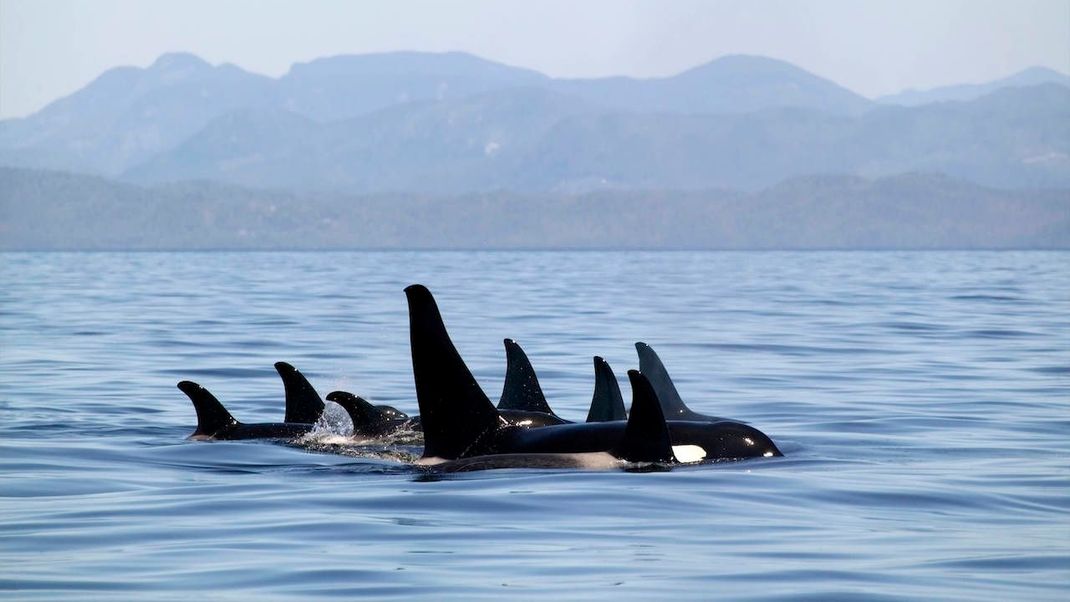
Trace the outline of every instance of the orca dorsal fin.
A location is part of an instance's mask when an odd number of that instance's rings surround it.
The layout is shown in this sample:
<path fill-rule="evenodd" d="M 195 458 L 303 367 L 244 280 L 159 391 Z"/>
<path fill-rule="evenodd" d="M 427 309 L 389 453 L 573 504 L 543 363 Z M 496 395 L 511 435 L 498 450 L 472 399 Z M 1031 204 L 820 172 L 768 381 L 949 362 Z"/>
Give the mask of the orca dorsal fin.
<path fill-rule="evenodd" d="M 639 357 L 640 372 L 648 379 L 656 394 L 666 417 L 671 420 L 688 420 L 696 417 L 702 418 L 684 404 L 672 380 L 659 357 L 650 346 L 642 342 L 636 342 L 635 346 Z"/>
<path fill-rule="evenodd" d="M 618 382 L 609 364 L 602 357 L 594 356 L 595 386 L 591 405 L 586 422 L 622 421 L 627 419 L 626 410 Z"/>
<path fill-rule="evenodd" d="M 646 377 L 638 371 L 630 369 L 628 373 L 633 393 L 633 400 L 623 439 L 610 453 L 617 458 L 631 462 L 647 462 L 672 463 L 676 461 L 673 451 L 669 430 L 665 417 L 654 390 Z"/>
<path fill-rule="evenodd" d="M 515 340 L 507 338 L 503 340 L 507 356 L 507 370 L 502 394 L 497 407 L 501 410 L 516 410 L 540 412 L 553 415 L 553 412 L 545 398 L 536 374 L 525 352 Z"/>
<path fill-rule="evenodd" d="M 501 417 L 466 365 L 450 339 L 433 296 L 425 286 L 414 284 L 405 289 L 409 309 L 411 353 L 415 386 L 425 444 L 423 456 L 455 459 L 476 454 L 481 440 L 503 424 Z"/>
<path fill-rule="evenodd" d="M 283 382 L 285 391 L 285 412 L 284 423 L 300 423 L 315 424 L 323 414 L 325 407 L 323 401 L 317 392 L 300 371 L 288 363 L 280 361 L 275 363 L 274 365 Z"/>
<path fill-rule="evenodd" d="M 225 408 L 212 393 L 195 382 L 189 381 L 182 381 L 176 386 L 185 393 L 194 405 L 197 416 L 197 428 L 193 435 L 210 437 L 226 429 L 240 424 Z"/>
<path fill-rule="evenodd" d="M 334 391 L 329 393 L 326 399 L 342 406 L 351 419 L 354 434 L 373 436 L 382 434 L 388 427 L 392 420 L 387 414 L 363 398 L 344 391 Z"/>

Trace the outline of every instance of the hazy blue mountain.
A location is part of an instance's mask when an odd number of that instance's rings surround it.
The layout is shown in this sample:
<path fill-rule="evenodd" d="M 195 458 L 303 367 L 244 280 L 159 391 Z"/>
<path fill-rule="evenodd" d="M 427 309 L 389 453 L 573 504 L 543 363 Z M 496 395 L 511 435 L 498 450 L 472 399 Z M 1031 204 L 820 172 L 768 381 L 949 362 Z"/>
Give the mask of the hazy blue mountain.
<path fill-rule="evenodd" d="M 85 88 L 52 103 L 31 117 L 0 121 L 0 164 L 60 169 L 110 175 L 118 174 L 180 144 L 214 119 L 234 111 L 285 111 L 323 122 L 352 117 L 404 102 L 456 98 L 502 88 L 542 84 L 549 79 L 533 71 L 506 66 L 461 53 L 395 53 L 325 58 L 295 66 L 279 80 L 249 73 L 231 65 L 212 66 L 192 54 L 165 54 L 148 68 L 121 67 L 109 70 Z"/>
<path fill-rule="evenodd" d="M 117 174 L 157 153 L 170 148 L 202 128 L 211 118 L 240 107 L 255 107 L 270 102 L 272 79 L 246 72 L 232 65 L 212 66 L 191 54 L 165 54 L 147 69 L 126 67 L 109 70 L 80 91 L 53 102 L 29 118 L 0 121 L 0 163 L 110 174 Z"/>
<path fill-rule="evenodd" d="M 668 78 L 560 80 L 461 53 L 391 53 L 327 58 L 296 66 L 278 80 L 251 74 L 230 65 L 212 66 L 189 54 L 166 54 L 150 67 L 111 69 L 84 89 L 55 102 L 31 117 L 0 122 L 0 164 L 124 176 L 142 183 L 207 178 L 251 187 L 350 192 L 404 191 L 454 193 L 502 188 L 524 191 L 581 191 L 602 188 L 763 188 L 790 177 L 831 172 L 877 177 L 908 171 L 937 171 L 992 186 L 1063 186 L 1070 180 L 1067 88 L 1060 85 L 1012 86 L 975 100 L 909 107 L 878 105 L 782 61 L 750 56 L 724 57 Z M 1041 72 L 1028 72 L 1013 81 L 1025 84 Z"/>
<path fill-rule="evenodd" d="M 711 113 L 744 113 L 773 108 L 794 107 L 847 115 L 862 113 L 873 105 L 870 101 L 828 80 L 819 77 L 786 62 L 760 56 L 732 55 L 719 58 L 676 75 L 663 78 L 637 79 L 622 77 L 594 79 L 558 80 L 552 83 L 555 89 L 583 98 L 592 103 L 607 107 L 638 112 Z"/>
<path fill-rule="evenodd" d="M 913 171 L 940 172 L 991 186 L 1024 187 L 1070 186 L 1070 89 L 1051 84 L 1026 88 L 1010 88 L 968 103 L 942 103 L 914 108 L 884 107 L 854 117 L 802 109 L 774 109 L 744 114 L 631 113 L 608 110 L 539 88 L 510 89 L 460 99 L 399 105 L 364 117 L 323 125 L 285 113 L 232 114 L 219 118 L 183 144 L 126 173 L 130 179 L 147 183 L 205 178 L 256 187 L 373 192 L 458 193 L 502 188 L 523 191 L 579 191 L 601 188 L 688 189 L 717 188 L 761 189 L 787 178 L 817 173 L 844 173 L 878 177 Z"/>
<path fill-rule="evenodd" d="M 336 121 L 362 115 L 394 105 L 417 101 L 454 99 L 506 88 L 545 85 L 549 77 L 535 71 L 503 65 L 461 52 L 436 53 L 396 52 L 379 54 L 337 56 L 296 64 L 277 83 L 280 108 L 298 113 L 319 121 Z"/>
<path fill-rule="evenodd" d="M 924 90 L 909 89 L 899 93 L 877 98 L 878 103 L 908 106 L 915 106 L 937 102 L 973 100 L 1004 88 L 1015 87 L 1026 87 L 1049 83 L 1070 87 L 1070 76 L 1045 67 L 1031 67 L 1010 76 L 986 83 L 953 85 Z"/>
<path fill-rule="evenodd" d="M 367 116 L 326 124 L 301 120 L 291 113 L 241 112 L 219 117 L 181 146 L 126 173 L 128 179 L 146 183 L 198 179 L 222 181 L 251 187 L 363 192 L 404 191 L 451 193 L 500 188 L 545 189 L 546 177 L 529 164 L 540 143 L 569 116 L 589 111 L 582 102 L 534 87 L 498 91 L 457 100 L 414 103 L 389 108 Z"/>
<path fill-rule="evenodd" d="M 600 191 L 581 194 L 496 192 L 454 196 L 406 194 L 350 195 L 258 191 L 206 182 L 191 182 L 145 187 L 95 177 L 0 167 L 0 249 L 398 249 L 441 248 L 788 249 L 1070 248 L 1070 197 L 1065 190 L 1014 191 L 985 188 L 938 175 L 910 174 L 872 180 L 850 176 L 814 176 L 792 179 L 754 194 L 719 190 L 684 191 Z"/>
<path fill-rule="evenodd" d="M 464 53 L 392 53 L 330 57 L 296 65 L 278 80 L 248 73 L 232 65 L 213 66 L 190 54 L 166 54 L 148 68 L 123 67 L 109 70 L 80 91 L 56 101 L 31 117 L 0 121 L 0 164 L 50 168 L 114 175 L 148 160 L 155 154 L 172 149 L 214 120 L 229 112 L 270 110 L 291 112 L 322 123 L 346 120 L 394 106 L 424 101 L 448 101 L 517 88 L 541 88 L 564 93 L 615 110 L 697 113 L 716 112 L 748 112 L 772 106 L 798 106 L 835 113 L 857 113 L 869 104 L 865 99 L 786 63 L 755 57 L 726 57 L 672 77 L 641 80 L 622 78 L 558 81 L 534 71 L 499 64 Z"/>

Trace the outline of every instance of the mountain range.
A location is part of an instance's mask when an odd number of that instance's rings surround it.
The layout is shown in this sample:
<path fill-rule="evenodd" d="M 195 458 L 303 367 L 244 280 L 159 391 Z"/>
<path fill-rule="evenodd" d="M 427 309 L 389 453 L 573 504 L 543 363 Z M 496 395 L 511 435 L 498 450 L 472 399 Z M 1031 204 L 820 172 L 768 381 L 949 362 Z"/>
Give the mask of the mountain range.
<path fill-rule="evenodd" d="M 974 84 L 963 84 L 939 87 L 926 90 L 909 89 L 899 93 L 880 97 L 875 100 L 879 103 L 912 106 L 941 102 L 956 101 L 970 101 L 1004 88 L 1033 86 L 1050 83 L 1070 87 L 1070 76 L 1045 67 L 1032 67 L 1011 75 L 989 82 Z"/>
<path fill-rule="evenodd" d="M 110 69 L 84 88 L 26 118 L 0 121 L 0 165 L 101 175 L 143 184 L 205 179 L 252 188 L 369 194 L 388 192 L 451 195 L 503 190 L 531 193 L 572 193 L 593 190 L 702 190 L 716 187 L 758 191 L 790 178 L 829 173 L 878 178 L 913 172 L 934 172 L 986 186 L 1019 188 L 1070 187 L 1070 83 L 1035 70 L 967 92 L 931 92 L 938 102 L 907 106 L 888 105 L 895 97 L 873 101 L 782 61 L 754 56 L 727 56 L 666 78 L 557 79 L 461 53 L 404 53 L 329 57 L 295 65 L 279 79 L 257 75 L 228 64 L 213 66 L 190 54 L 165 54 L 149 67 Z"/>

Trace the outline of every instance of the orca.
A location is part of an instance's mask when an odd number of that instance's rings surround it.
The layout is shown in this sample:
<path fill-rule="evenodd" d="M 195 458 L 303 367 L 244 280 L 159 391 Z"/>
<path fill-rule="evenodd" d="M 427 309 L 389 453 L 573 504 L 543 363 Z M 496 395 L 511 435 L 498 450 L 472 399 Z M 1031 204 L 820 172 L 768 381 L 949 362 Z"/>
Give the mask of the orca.
<path fill-rule="evenodd" d="M 627 419 L 626 411 L 622 395 L 616 378 L 609 364 L 602 357 L 594 356 L 595 386 L 591 404 L 586 421 L 590 423 L 595 422 L 620 421 Z"/>
<path fill-rule="evenodd" d="M 197 428 L 190 438 L 197 440 L 234 440 L 257 439 L 295 439 L 312 431 L 316 425 L 311 423 L 257 423 L 249 424 L 241 423 L 231 415 L 212 393 L 198 384 L 189 380 L 179 382 L 177 386 L 189 397 L 195 408 L 197 416 Z"/>
<path fill-rule="evenodd" d="M 646 376 L 637 371 L 628 372 L 633 391 L 632 414 L 627 422 L 619 421 L 553 425 L 526 429 L 509 425 L 488 398 L 453 345 L 433 296 L 425 286 L 414 284 L 405 289 L 409 308 L 410 348 L 417 399 L 424 436 L 424 451 L 421 462 L 431 464 L 480 456 L 510 454 L 572 454 L 605 453 L 630 462 L 670 462 L 662 447 L 657 447 L 654 432 L 664 428 L 672 445 L 687 450 L 687 459 L 723 460 L 782 455 L 770 438 L 759 430 L 741 423 L 726 421 L 715 423 L 683 421 L 667 421 L 655 391 Z"/>
<path fill-rule="evenodd" d="M 613 444 L 604 450 L 585 449 L 577 452 L 570 445 L 560 448 L 550 445 L 536 451 L 518 450 L 506 453 L 490 453 L 440 461 L 436 458 L 419 460 L 418 464 L 429 467 L 438 472 L 456 472 L 508 468 L 568 468 L 599 469 L 622 468 L 627 464 L 655 465 L 669 465 L 678 463 L 670 437 L 668 427 L 652 389 L 644 377 L 636 371 L 630 371 L 634 392 L 631 417 Z M 538 430 L 551 430 L 558 427 L 546 427 Z"/>
<path fill-rule="evenodd" d="M 383 410 L 384 406 L 376 406 L 361 397 L 345 391 L 333 391 L 327 395 L 326 399 L 342 406 L 349 416 L 353 426 L 353 436 L 368 438 L 380 438 L 389 437 L 401 432 L 409 431 L 422 432 L 422 423 L 419 416 L 411 417 L 401 414 L 400 418 L 388 411 Z M 499 410 L 500 415 L 505 422 L 513 426 L 525 428 L 532 428 L 567 423 L 563 419 L 551 414 L 540 412 L 520 410 Z"/>
<path fill-rule="evenodd" d="M 666 416 L 671 420 L 681 420 L 705 422 L 720 422 L 729 419 L 697 413 L 688 408 L 681 398 L 673 382 L 659 357 L 650 346 L 642 342 L 636 342 L 635 346 L 640 360 L 640 371 L 647 375 L 657 395 Z"/>

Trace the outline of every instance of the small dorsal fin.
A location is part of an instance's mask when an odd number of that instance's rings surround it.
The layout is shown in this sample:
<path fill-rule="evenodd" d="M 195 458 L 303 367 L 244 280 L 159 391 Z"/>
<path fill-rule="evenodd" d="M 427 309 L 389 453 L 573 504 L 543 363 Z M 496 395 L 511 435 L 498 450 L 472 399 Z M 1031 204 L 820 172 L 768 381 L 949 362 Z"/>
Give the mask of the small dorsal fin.
<path fill-rule="evenodd" d="M 671 420 L 687 420 L 696 419 L 705 420 L 706 418 L 693 412 L 682 400 L 673 382 L 659 357 L 650 346 L 642 342 L 636 342 L 635 346 L 639 357 L 640 372 L 648 379 L 656 394 L 666 417 Z"/>
<path fill-rule="evenodd" d="M 668 426 L 655 392 L 647 378 L 637 370 L 628 371 L 633 393 L 633 400 L 623 439 L 610 453 L 617 458 L 632 462 L 648 462 L 671 463 L 676 461 L 673 451 Z"/>
<path fill-rule="evenodd" d="M 479 447 L 480 442 L 503 424 L 501 417 L 476 380 L 457 351 L 448 334 L 433 296 L 425 286 L 414 284 L 405 289 L 409 309 L 411 353 L 415 386 L 425 444 L 423 456 L 453 459 L 488 451 Z"/>
<path fill-rule="evenodd" d="M 502 394 L 497 407 L 501 410 L 516 410 L 540 412 L 549 414 L 553 413 L 545 398 L 536 374 L 526 354 L 517 342 L 512 339 L 507 338 L 503 340 L 507 356 L 507 370 Z"/>
<path fill-rule="evenodd" d="M 193 381 L 182 381 L 176 386 L 188 396 L 195 408 L 198 424 L 193 436 L 203 436 L 210 437 L 226 429 L 240 424 L 224 407 L 213 394 L 203 387 Z"/>
<path fill-rule="evenodd" d="M 374 436 L 383 434 L 394 421 L 384 412 L 364 399 L 351 393 L 343 391 L 334 391 L 328 394 L 327 399 L 342 406 L 349 416 L 353 426 L 353 433 L 361 435 Z"/>
<path fill-rule="evenodd" d="M 594 356 L 595 386 L 591 405 L 586 422 L 622 421 L 627 419 L 626 410 L 618 382 L 609 364 L 602 357 Z"/>
<path fill-rule="evenodd" d="M 319 420 L 324 411 L 324 403 L 318 393 L 300 371 L 288 363 L 280 361 L 274 365 L 284 384 L 285 394 L 285 412 L 284 423 L 301 423 L 314 424 Z"/>

